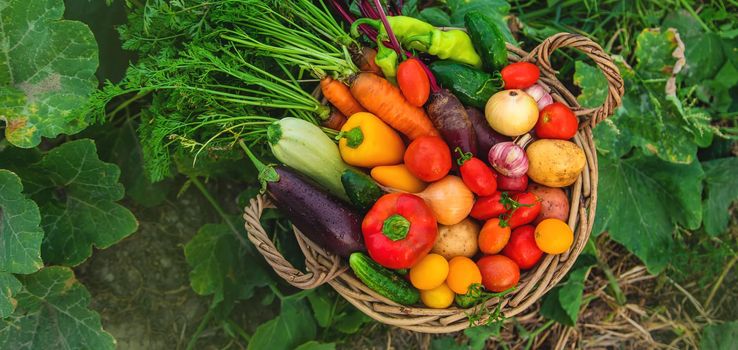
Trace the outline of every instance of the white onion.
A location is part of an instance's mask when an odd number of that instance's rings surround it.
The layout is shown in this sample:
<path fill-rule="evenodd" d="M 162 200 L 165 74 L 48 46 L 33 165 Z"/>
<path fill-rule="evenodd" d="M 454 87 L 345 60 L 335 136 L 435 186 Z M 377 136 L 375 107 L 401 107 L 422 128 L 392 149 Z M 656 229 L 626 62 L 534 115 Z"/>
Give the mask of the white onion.
<path fill-rule="evenodd" d="M 529 163 L 524 149 L 513 142 L 504 142 L 493 145 L 488 154 L 489 163 L 501 174 L 508 177 L 519 177 L 525 175 L 528 169 Z"/>

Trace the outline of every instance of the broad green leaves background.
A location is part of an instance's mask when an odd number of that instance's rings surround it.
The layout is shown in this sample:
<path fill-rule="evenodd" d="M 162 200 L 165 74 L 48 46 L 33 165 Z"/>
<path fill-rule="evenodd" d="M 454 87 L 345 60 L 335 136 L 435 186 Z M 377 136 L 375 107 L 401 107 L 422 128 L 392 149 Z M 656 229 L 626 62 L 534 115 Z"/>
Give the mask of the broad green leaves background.
<path fill-rule="evenodd" d="M 81 131 L 88 123 L 83 116 L 77 112 L 97 86 L 98 82 L 94 75 L 98 62 L 97 45 L 89 28 L 82 22 L 63 20 L 64 5 L 62 0 L 10 0 L 0 3 L 0 76 L 0 120 L 5 121 L 5 136 L 13 144 L 25 148 L 37 146 L 43 137 L 54 137 L 62 133 L 71 134 Z"/>

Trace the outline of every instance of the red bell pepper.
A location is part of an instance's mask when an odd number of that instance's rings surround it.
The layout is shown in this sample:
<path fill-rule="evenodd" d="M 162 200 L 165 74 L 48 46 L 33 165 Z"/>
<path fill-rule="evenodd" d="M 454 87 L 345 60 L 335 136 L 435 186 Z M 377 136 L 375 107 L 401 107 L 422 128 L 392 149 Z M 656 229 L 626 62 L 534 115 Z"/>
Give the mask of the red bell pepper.
<path fill-rule="evenodd" d="M 390 193 L 382 196 L 374 205 L 366 215 L 362 224 L 362 230 L 366 247 L 370 257 L 382 266 L 393 269 L 403 269 L 411 267 L 422 258 L 429 253 L 436 240 L 438 234 L 437 223 L 432 211 L 422 199 L 415 195 L 403 193 Z"/>
<path fill-rule="evenodd" d="M 477 158 L 470 152 L 464 153 L 458 146 L 455 151 L 459 153 L 460 155 L 457 161 L 462 180 L 472 192 L 480 196 L 488 196 L 493 194 L 497 189 L 497 181 L 494 173 L 484 162 Z"/>

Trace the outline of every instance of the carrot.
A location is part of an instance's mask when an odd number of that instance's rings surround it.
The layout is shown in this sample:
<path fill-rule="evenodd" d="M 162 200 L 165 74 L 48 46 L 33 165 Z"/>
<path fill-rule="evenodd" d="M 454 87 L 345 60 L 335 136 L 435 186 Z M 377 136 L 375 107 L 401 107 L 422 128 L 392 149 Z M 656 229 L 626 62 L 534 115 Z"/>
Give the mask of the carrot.
<path fill-rule="evenodd" d="M 331 108 L 331 112 L 329 118 L 322 121 L 321 124 L 323 126 L 335 130 L 340 130 L 343 125 L 347 120 L 345 115 L 335 108 Z"/>
<path fill-rule="evenodd" d="M 320 84 L 322 92 L 325 98 L 345 116 L 347 117 L 359 112 L 366 112 L 366 109 L 363 108 L 352 95 L 350 89 L 342 81 L 335 80 L 328 76 L 322 78 Z"/>
<path fill-rule="evenodd" d="M 439 136 L 438 132 L 434 127 L 427 114 L 422 108 L 411 105 L 405 99 L 400 90 L 385 79 L 372 73 L 359 73 L 351 83 L 350 90 L 356 100 L 370 112 L 374 114 L 395 129 L 403 133 L 411 139 L 415 139 L 421 136 Z"/>
<path fill-rule="evenodd" d="M 377 52 L 375 49 L 367 47 L 362 47 L 360 54 L 356 57 L 355 61 L 361 72 L 371 72 L 376 74 L 382 76 L 382 72 L 380 67 L 375 63 L 375 59 Z"/>

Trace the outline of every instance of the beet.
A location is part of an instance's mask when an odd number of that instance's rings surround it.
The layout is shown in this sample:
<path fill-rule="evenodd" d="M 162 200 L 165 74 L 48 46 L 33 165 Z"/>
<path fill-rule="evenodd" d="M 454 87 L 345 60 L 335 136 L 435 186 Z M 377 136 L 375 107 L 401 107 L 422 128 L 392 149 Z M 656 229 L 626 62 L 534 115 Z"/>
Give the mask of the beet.
<path fill-rule="evenodd" d="M 472 107 L 467 107 L 466 110 L 468 118 L 470 121 L 475 132 L 478 153 L 483 156 L 481 159 L 485 159 L 491 148 L 496 144 L 502 142 L 511 141 L 511 138 L 498 133 L 490 127 L 483 113 L 477 109 Z"/>
<path fill-rule="evenodd" d="M 439 131 L 454 156 L 457 147 L 461 149 L 464 153 L 469 152 L 477 156 L 477 141 L 472 124 L 467 115 L 466 111 L 458 98 L 446 89 L 441 89 L 440 91 L 432 93 L 427 104 L 427 109 L 428 115 L 434 125 Z"/>

